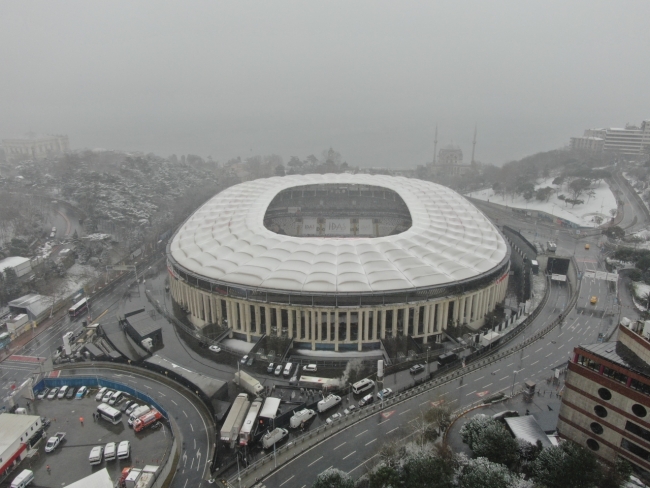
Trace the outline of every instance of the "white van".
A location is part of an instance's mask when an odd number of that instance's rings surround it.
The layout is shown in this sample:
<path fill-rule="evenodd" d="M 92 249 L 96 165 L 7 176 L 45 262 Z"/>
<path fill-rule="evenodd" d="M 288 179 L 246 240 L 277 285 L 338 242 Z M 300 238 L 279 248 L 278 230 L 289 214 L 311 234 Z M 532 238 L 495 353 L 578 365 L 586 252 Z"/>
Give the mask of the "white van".
<path fill-rule="evenodd" d="M 113 405 L 115 405 L 121 398 L 123 394 L 123 392 L 119 391 L 115 391 L 109 400 L 108 404 L 112 406 Z"/>
<path fill-rule="evenodd" d="M 25 469 L 18 474 L 11 483 L 10 488 L 23 488 L 29 485 L 34 479 L 34 475 L 31 470 Z"/>
<path fill-rule="evenodd" d="M 103 457 L 103 446 L 94 446 L 90 452 L 89 457 L 89 461 L 90 465 L 94 465 L 101 464 Z"/>
<path fill-rule="evenodd" d="M 331 394 L 326 397 L 318 402 L 317 407 L 318 411 L 321 413 L 341 403 L 341 397 L 333 394 Z"/>
<path fill-rule="evenodd" d="M 286 363 L 283 373 L 284 378 L 285 377 L 289 377 L 291 375 L 292 367 L 293 366 L 291 362 L 287 362 L 289 363 Z"/>
<path fill-rule="evenodd" d="M 305 372 L 317 372 L 317 365 L 315 364 L 309 364 L 305 366 L 304 365 L 303 370 Z"/>
<path fill-rule="evenodd" d="M 371 380 L 366 378 L 359 381 L 353 384 L 352 389 L 354 394 L 359 394 L 371 389 L 373 389 L 375 385 L 374 381 Z"/>
<path fill-rule="evenodd" d="M 290 419 L 290 428 L 298 428 L 310 419 L 316 415 L 316 411 L 309 409 L 302 409 L 302 410 L 295 412 L 293 416 Z"/>
<path fill-rule="evenodd" d="M 60 399 L 64 398 L 65 395 L 70 386 L 67 385 L 65 385 L 61 387 L 58 393 L 57 398 Z"/>
<path fill-rule="evenodd" d="M 120 460 L 128 459 L 130 455 L 130 442 L 128 441 L 121 441 L 118 446 L 117 453 L 117 458 Z"/>
<path fill-rule="evenodd" d="M 132 411 L 129 417 L 128 421 L 128 425 L 132 427 L 135 420 L 140 417 L 148 413 L 151 409 L 149 406 L 145 405 L 139 407 Z"/>
<path fill-rule="evenodd" d="M 114 442 L 111 442 L 107 443 L 104 449 L 104 459 L 107 461 L 111 461 L 115 459 L 116 459 L 116 443 Z"/>

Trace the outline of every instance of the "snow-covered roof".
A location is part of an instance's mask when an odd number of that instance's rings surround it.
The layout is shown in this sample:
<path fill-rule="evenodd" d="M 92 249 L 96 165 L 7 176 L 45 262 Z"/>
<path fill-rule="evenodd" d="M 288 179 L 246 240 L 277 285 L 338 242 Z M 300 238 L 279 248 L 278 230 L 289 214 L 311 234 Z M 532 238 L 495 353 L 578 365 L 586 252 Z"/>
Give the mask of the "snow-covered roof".
<path fill-rule="evenodd" d="M 427 181 L 382 175 L 350 174 L 314 174 L 258 179 L 231 187 L 212 198 L 196 211 L 176 232 L 169 247 L 170 258 L 184 269 L 208 279 L 245 287 L 308 293 L 371 293 L 439 286 L 480 276 L 491 271 L 508 257 L 507 244 L 493 224 L 475 207 L 462 196 L 448 188 Z M 384 187 L 397 193 L 408 207 L 413 225 L 401 234 L 372 238 L 297 237 L 277 234 L 265 228 L 263 221 L 266 211 L 275 196 L 283 190 L 300 185 L 350 184 Z"/>
<path fill-rule="evenodd" d="M 27 258 L 18 256 L 11 256 L 0 260 L 0 271 L 3 271 L 7 268 L 15 268 L 25 263 L 29 263 L 31 259 Z"/>

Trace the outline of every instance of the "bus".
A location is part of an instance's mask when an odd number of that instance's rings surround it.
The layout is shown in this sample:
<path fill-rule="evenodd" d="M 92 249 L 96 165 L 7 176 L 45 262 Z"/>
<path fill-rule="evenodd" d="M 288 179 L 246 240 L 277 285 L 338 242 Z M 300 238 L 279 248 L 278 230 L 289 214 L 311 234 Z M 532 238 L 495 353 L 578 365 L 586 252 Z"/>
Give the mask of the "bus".
<path fill-rule="evenodd" d="M 241 428 L 239 436 L 239 442 L 240 446 L 245 446 L 251 441 L 254 434 L 258 419 L 259 413 L 262 407 L 262 401 L 258 399 L 253 401 L 246 417 L 244 423 Z"/>
<path fill-rule="evenodd" d="M 122 413 L 117 409 L 112 407 L 105 403 L 101 403 L 97 408 L 97 411 L 100 417 L 114 424 L 120 423 L 122 418 Z"/>
<path fill-rule="evenodd" d="M 75 317 L 87 310 L 88 310 L 88 302 L 87 298 L 83 298 L 77 302 L 70 308 L 69 309 L 69 313 L 70 317 Z"/>

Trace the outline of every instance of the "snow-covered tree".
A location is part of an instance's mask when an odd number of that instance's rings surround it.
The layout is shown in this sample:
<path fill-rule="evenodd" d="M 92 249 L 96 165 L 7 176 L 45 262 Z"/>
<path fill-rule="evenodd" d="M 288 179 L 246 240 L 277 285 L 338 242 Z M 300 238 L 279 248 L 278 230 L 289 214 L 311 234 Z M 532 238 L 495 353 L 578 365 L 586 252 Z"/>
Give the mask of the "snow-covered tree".
<path fill-rule="evenodd" d="M 518 475 L 511 472 L 503 465 L 491 462 L 485 458 L 470 459 L 464 466 L 459 469 L 457 477 L 457 484 L 458 488 L 522 488 L 526 485 L 523 479 Z"/>
<path fill-rule="evenodd" d="M 312 488 L 354 488 L 354 482 L 347 473 L 335 468 L 329 468 L 322 472 L 317 476 L 316 480 L 312 486 Z"/>
<path fill-rule="evenodd" d="M 486 424 L 485 428 L 478 430 L 474 435 L 472 449 L 476 457 L 485 457 L 490 461 L 512 467 L 519 461 L 519 453 L 518 444 L 509 432 L 498 422 Z"/>
<path fill-rule="evenodd" d="M 533 476 L 535 480 L 549 488 L 563 488 L 569 486 L 573 488 L 592 488 L 597 485 L 602 477 L 601 468 L 593 454 L 586 449 L 572 442 L 568 441 L 558 446 L 547 447 L 539 454 L 533 465 Z"/>
<path fill-rule="evenodd" d="M 480 433 L 482 431 L 490 425 L 496 424 L 495 420 L 483 414 L 478 414 L 474 416 L 461 427 L 460 434 L 463 441 L 472 449 L 475 441 Z"/>

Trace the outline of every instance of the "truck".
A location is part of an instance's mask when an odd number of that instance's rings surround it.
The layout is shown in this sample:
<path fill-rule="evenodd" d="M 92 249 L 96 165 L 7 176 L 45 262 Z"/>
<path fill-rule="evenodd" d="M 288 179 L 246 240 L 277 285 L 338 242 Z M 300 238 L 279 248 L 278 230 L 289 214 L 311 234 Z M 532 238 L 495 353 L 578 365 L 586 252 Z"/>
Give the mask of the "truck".
<path fill-rule="evenodd" d="M 243 371 L 239 371 L 235 373 L 234 382 L 239 386 L 250 393 L 256 396 L 260 396 L 264 390 L 264 388 L 258 380 Z"/>
<path fill-rule="evenodd" d="M 130 413 L 128 421 L 127 421 L 129 426 L 132 427 L 135 420 L 149 412 L 151 409 L 150 407 L 146 405 L 142 405 L 137 407 Z"/>
<path fill-rule="evenodd" d="M 57 432 L 54 436 L 50 437 L 47 442 L 45 448 L 45 453 L 49 453 L 55 450 L 63 440 L 65 438 L 66 434 L 65 432 Z"/>
<path fill-rule="evenodd" d="M 294 413 L 290 420 L 290 428 L 298 428 L 305 424 L 309 420 L 315 416 L 316 416 L 316 412 L 311 409 L 303 409 Z"/>
<path fill-rule="evenodd" d="M 278 427 L 264 435 L 262 439 L 262 444 L 264 449 L 268 449 L 285 438 L 288 434 L 288 430 Z"/>
<path fill-rule="evenodd" d="M 153 408 L 146 414 L 136 419 L 133 424 L 134 431 L 138 432 L 160 420 L 163 416 L 157 409 Z"/>
<path fill-rule="evenodd" d="M 317 377 L 313 376 L 301 375 L 299 381 L 299 386 L 306 388 L 327 390 L 331 391 L 332 390 L 340 389 L 341 385 L 340 379 L 336 378 L 329 378 Z"/>
<path fill-rule="evenodd" d="M 240 446 L 246 446 L 253 438 L 257 424 L 259 413 L 262 407 L 262 399 L 257 399 L 252 402 L 251 406 L 245 418 L 245 420 L 240 430 L 239 441 Z"/>
<path fill-rule="evenodd" d="M 341 397 L 337 395 L 331 394 L 318 402 L 317 407 L 318 411 L 321 413 L 341 403 Z"/>
<path fill-rule="evenodd" d="M 238 438 L 240 430 L 247 412 L 250 406 L 250 402 L 246 393 L 241 393 L 236 398 L 233 403 L 229 413 L 224 422 L 220 431 L 220 439 L 228 444 Z"/>
<path fill-rule="evenodd" d="M 443 354 L 438 357 L 438 367 L 441 367 L 451 363 L 459 358 L 457 354 L 452 352 L 448 352 L 448 353 Z"/>

